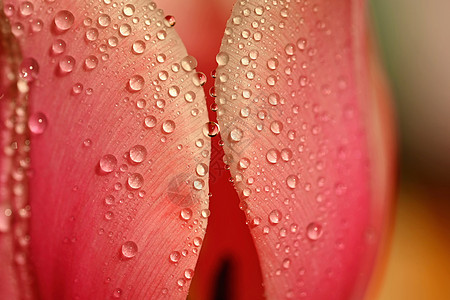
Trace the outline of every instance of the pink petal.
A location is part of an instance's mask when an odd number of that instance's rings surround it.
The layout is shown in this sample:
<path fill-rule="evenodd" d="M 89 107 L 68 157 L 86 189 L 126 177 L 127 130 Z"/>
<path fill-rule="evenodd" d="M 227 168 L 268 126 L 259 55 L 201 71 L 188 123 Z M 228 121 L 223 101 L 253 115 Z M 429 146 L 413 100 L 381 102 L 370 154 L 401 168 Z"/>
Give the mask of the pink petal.
<path fill-rule="evenodd" d="M 239 1 L 233 9 L 217 60 L 219 65 L 216 82 L 218 113 L 228 163 L 259 254 L 267 299 L 362 299 L 368 283 L 380 241 L 385 236 L 387 211 L 392 190 L 392 147 L 385 144 L 392 141 L 388 127 L 378 123 L 385 117 L 370 109 L 380 105 L 369 89 L 371 79 L 368 62 L 364 12 L 364 6 L 358 1 L 295 1 L 285 2 Z"/>
<path fill-rule="evenodd" d="M 187 56 L 186 50 L 163 12 L 147 1 L 133 1 L 126 5 L 114 2 L 56 1 L 42 1 L 18 2 L 10 0 L 4 3 L 7 11 L 13 11 L 9 18 L 25 59 L 25 80 L 31 79 L 29 96 L 31 140 L 31 177 L 28 186 L 32 210 L 30 225 L 31 244 L 29 250 L 34 269 L 38 294 L 45 299 L 79 298 L 95 299 L 107 296 L 127 298 L 159 298 L 182 299 L 186 297 L 206 226 L 205 210 L 208 206 L 208 173 L 210 141 L 202 132 L 207 116 L 202 87 L 194 86 L 195 64 Z M 39 71 L 34 80 L 31 68 L 36 61 Z M 33 288 L 21 284 L 21 293 Z"/>

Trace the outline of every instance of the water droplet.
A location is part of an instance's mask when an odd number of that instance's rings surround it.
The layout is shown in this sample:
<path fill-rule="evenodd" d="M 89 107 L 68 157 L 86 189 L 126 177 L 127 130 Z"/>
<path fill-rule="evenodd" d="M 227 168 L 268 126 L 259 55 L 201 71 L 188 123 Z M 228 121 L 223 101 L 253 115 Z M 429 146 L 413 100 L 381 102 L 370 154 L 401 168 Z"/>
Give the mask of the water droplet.
<path fill-rule="evenodd" d="M 210 121 L 211 122 L 207 122 L 203 127 L 203 134 L 208 137 L 213 137 L 217 136 L 220 132 L 220 128 L 218 124 L 214 122 Z"/>
<path fill-rule="evenodd" d="M 298 181 L 298 177 L 294 175 L 289 175 L 286 180 L 286 183 L 289 188 L 294 189 L 296 188 Z"/>
<path fill-rule="evenodd" d="M 137 173 L 133 173 L 129 175 L 127 183 L 131 189 L 138 189 L 142 187 L 144 180 L 143 176 L 141 174 Z"/>
<path fill-rule="evenodd" d="M 164 23 L 166 27 L 171 27 L 175 26 L 176 22 L 175 17 L 170 15 L 166 15 L 164 19 Z"/>
<path fill-rule="evenodd" d="M 297 42 L 297 46 L 300 50 L 304 50 L 306 49 L 307 41 L 306 39 L 302 38 L 300 38 Z"/>
<path fill-rule="evenodd" d="M 294 55 L 295 51 L 295 46 L 291 43 L 290 43 L 286 45 L 285 50 L 286 54 L 290 56 Z"/>
<path fill-rule="evenodd" d="M 287 162 L 292 158 L 293 154 L 291 150 L 287 148 L 285 148 L 281 150 L 281 157 L 283 161 Z"/>
<path fill-rule="evenodd" d="M 36 20 L 33 20 L 31 24 L 31 28 L 32 32 L 40 32 L 42 29 L 44 25 L 43 21 L 39 19 L 34 19 Z"/>
<path fill-rule="evenodd" d="M 181 60 L 181 66 L 185 71 L 189 72 L 193 70 L 197 67 L 197 60 L 192 56 L 187 56 Z"/>
<path fill-rule="evenodd" d="M 128 4 L 126 5 L 125 5 L 123 9 L 123 13 L 124 15 L 129 17 L 133 15 L 135 11 L 135 7 L 133 5 L 129 4 Z"/>
<path fill-rule="evenodd" d="M 93 41 L 97 40 L 99 33 L 97 29 L 95 28 L 91 28 L 87 30 L 85 35 L 87 40 L 89 41 Z"/>
<path fill-rule="evenodd" d="M 75 59 L 71 56 L 65 56 L 59 63 L 59 69 L 61 74 L 67 74 L 73 71 L 75 64 Z"/>
<path fill-rule="evenodd" d="M 193 240 L 193 242 L 194 246 L 198 247 L 201 246 L 202 242 L 203 242 L 202 238 L 198 237 L 195 237 Z"/>
<path fill-rule="evenodd" d="M 278 210 L 273 210 L 269 215 L 269 221 L 272 225 L 276 225 L 277 224 L 281 221 L 282 217 L 282 215 L 280 211 Z"/>
<path fill-rule="evenodd" d="M 191 219 L 192 215 L 192 210 L 188 208 L 186 208 L 181 210 L 180 215 L 181 219 L 186 220 L 186 221 Z"/>
<path fill-rule="evenodd" d="M 171 86 L 170 88 L 169 86 L 168 93 L 171 98 L 175 98 L 179 95 L 180 91 L 180 88 L 177 86 Z"/>
<path fill-rule="evenodd" d="M 190 91 L 186 93 L 184 99 L 185 97 L 186 102 L 192 103 L 195 99 L 196 98 L 196 94 L 194 92 Z"/>
<path fill-rule="evenodd" d="M 243 135 L 243 131 L 240 129 L 237 128 L 233 129 L 230 133 L 230 139 L 234 142 L 238 142 L 242 139 Z"/>
<path fill-rule="evenodd" d="M 242 169 L 247 169 L 250 165 L 251 163 L 249 159 L 244 157 L 239 160 L 239 168 Z"/>
<path fill-rule="evenodd" d="M 145 127 L 150 128 L 154 128 L 156 125 L 157 121 L 155 117 L 153 116 L 148 116 L 144 119 L 144 123 Z"/>
<path fill-rule="evenodd" d="M 145 81 L 143 77 L 139 75 L 135 75 L 131 77 L 128 83 L 129 87 L 129 89 L 133 92 L 137 92 L 141 90 L 143 88 Z"/>
<path fill-rule="evenodd" d="M 194 274 L 194 271 L 191 269 L 186 269 L 184 273 L 185 278 L 189 280 L 193 278 Z"/>
<path fill-rule="evenodd" d="M 193 185 L 194 189 L 197 190 L 202 190 L 204 188 L 205 184 L 205 182 L 201 179 L 196 179 L 198 180 L 194 180 Z"/>
<path fill-rule="evenodd" d="M 270 94 L 268 100 L 269 98 L 269 103 L 274 106 L 275 106 L 279 103 L 280 99 L 280 97 L 278 93 L 272 93 L 274 94 Z"/>
<path fill-rule="evenodd" d="M 121 297 L 123 293 L 122 289 L 118 288 L 114 290 L 113 295 L 114 298 L 119 298 Z"/>
<path fill-rule="evenodd" d="M 25 17 L 30 16 L 33 12 L 34 8 L 33 4 L 27 1 L 22 3 L 21 4 L 19 8 L 21 15 Z"/>
<path fill-rule="evenodd" d="M 176 125 L 174 121 L 170 120 L 165 120 L 162 125 L 162 129 L 163 133 L 170 134 L 175 130 Z"/>
<path fill-rule="evenodd" d="M 269 163 L 273 164 L 277 163 L 278 159 L 279 153 L 276 149 L 273 148 L 267 151 L 266 158 Z"/>
<path fill-rule="evenodd" d="M 46 117 L 45 114 L 41 113 L 42 112 L 38 112 L 36 113 L 35 113 L 30 117 L 28 122 L 28 126 L 31 132 L 37 135 L 43 133 L 47 127 L 48 126 L 48 122 Z"/>
<path fill-rule="evenodd" d="M 20 74 L 19 72 L 20 77 L 27 81 L 27 82 L 31 82 L 35 80 L 36 79 L 39 72 L 39 66 L 37 62 L 34 58 L 27 58 L 22 61 L 22 62 L 20 66 Z"/>
<path fill-rule="evenodd" d="M 196 168 L 196 172 L 198 176 L 202 177 L 206 175 L 208 172 L 208 167 L 207 165 L 203 163 L 199 163 Z"/>
<path fill-rule="evenodd" d="M 83 90 L 83 85 L 80 83 L 75 83 L 72 88 L 72 91 L 74 95 L 79 95 Z"/>
<path fill-rule="evenodd" d="M 132 46 L 133 53 L 137 54 L 141 54 L 145 51 L 146 47 L 145 42 L 141 41 L 142 40 L 138 40 L 134 42 Z"/>
<path fill-rule="evenodd" d="M 175 263 L 179 261 L 181 257 L 181 256 L 180 252 L 176 251 L 174 251 L 170 254 L 169 258 L 171 262 Z"/>
<path fill-rule="evenodd" d="M 198 73 L 194 74 L 193 79 L 192 79 L 195 86 L 202 86 L 207 82 L 207 78 L 205 74 L 201 72 L 196 72 Z"/>
<path fill-rule="evenodd" d="M 132 258 L 136 255 L 138 251 L 138 247 L 136 243 L 132 241 L 128 241 L 124 243 L 121 248 L 122 255 L 126 258 Z"/>
<path fill-rule="evenodd" d="M 54 20 L 54 24 L 55 24 L 57 29 L 61 31 L 66 31 L 71 28 L 73 24 L 75 19 L 73 15 L 70 11 L 64 10 L 58 12 L 55 16 Z"/>
<path fill-rule="evenodd" d="M 144 161 L 146 157 L 147 153 L 147 149 L 144 146 L 140 145 L 136 145 L 130 149 L 130 158 L 132 162 L 136 163 L 140 163 Z"/>
<path fill-rule="evenodd" d="M 282 265 L 284 269 L 289 269 L 291 264 L 291 260 L 287 258 L 283 260 Z"/>
<path fill-rule="evenodd" d="M 119 34 L 124 37 L 126 37 L 130 35 L 132 30 L 130 25 L 128 24 L 122 24 L 121 26 L 120 24 L 119 30 Z"/>
<path fill-rule="evenodd" d="M 273 121 L 270 125 L 270 128 L 272 132 L 273 133 L 277 135 L 280 134 L 283 128 L 283 124 L 281 122 L 277 121 Z"/>
<path fill-rule="evenodd" d="M 86 70 L 92 70 L 96 68 L 98 64 L 98 58 L 95 56 L 93 55 L 89 55 L 85 60 L 85 66 Z"/>
<path fill-rule="evenodd" d="M 109 25 L 111 21 L 111 19 L 109 15 L 105 14 L 101 14 L 98 18 L 98 23 L 101 27 L 105 27 L 109 26 Z"/>
<path fill-rule="evenodd" d="M 319 224 L 313 222 L 308 225 L 306 229 L 306 233 L 308 238 L 313 241 L 318 240 L 322 235 L 322 226 Z"/>
<path fill-rule="evenodd" d="M 66 44 L 63 40 L 59 39 L 58 39 L 54 41 L 52 45 L 52 51 L 54 55 L 58 55 L 63 53 L 64 52 L 66 48 Z"/>
<path fill-rule="evenodd" d="M 108 155 L 105 155 L 100 159 L 99 164 L 100 168 L 103 172 L 108 173 L 112 172 L 115 168 L 117 164 L 117 160 L 115 156 L 111 154 L 106 154 Z"/>
<path fill-rule="evenodd" d="M 227 53 L 223 52 L 219 52 L 216 57 L 216 61 L 219 67 L 220 66 L 224 66 L 228 63 L 229 59 L 229 55 Z"/>

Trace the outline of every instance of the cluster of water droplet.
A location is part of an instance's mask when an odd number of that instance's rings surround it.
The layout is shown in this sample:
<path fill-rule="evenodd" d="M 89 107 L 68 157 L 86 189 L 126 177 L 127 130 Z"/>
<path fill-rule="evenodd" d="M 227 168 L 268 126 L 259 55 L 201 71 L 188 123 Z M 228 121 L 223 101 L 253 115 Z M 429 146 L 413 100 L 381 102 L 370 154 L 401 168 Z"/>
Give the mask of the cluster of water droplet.
<path fill-rule="evenodd" d="M 165 16 L 152 0 L 138 7 L 132 4 L 103 0 L 94 7 L 87 3 L 83 13 L 62 8 L 55 0 L 38 3 L 33 1 L 5 2 L 4 12 L 11 21 L 12 33 L 19 40 L 28 43 L 39 40 L 39 46 L 46 42 L 42 38 L 50 33 L 48 48 L 34 57 L 25 57 L 20 66 L 18 74 L 23 81 L 36 88 L 50 84 L 70 87 L 66 96 L 84 105 L 89 97 L 97 101 L 109 92 L 104 90 L 105 82 L 100 82 L 94 78 L 121 78 L 122 82 L 106 104 L 121 109 L 121 116 L 132 115 L 139 130 L 134 133 L 142 142 L 120 151 L 102 153 L 96 162 L 95 171 L 99 179 L 109 186 L 102 200 L 104 226 L 97 230 L 99 235 L 108 237 L 111 243 L 121 240 L 120 251 L 123 261 L 135 260 L 143 249 L 138 240 L 128 240 L 124 234 L 107 229 L 122 224 L 125 231 L 137 215 L 142 203 L 151 202 L 150 207 L 164 197 L 180 207 L 179 214 L 173 217 L 187 233 L 188 238 L 183 248 L 167 254 L 168 262 L 184 268 L 174 286 L 184 288 L 193 275 L 193 270 L 180 261 L 188 255 L 198 255 L 209 212 L 207 205 L 209 146 L 209 137 L 217 135 L 215 129 L 206 124 L 206 112 L 202 89 L 206 81 L 206 75 L 196 71 L 197 60 L 188 54 L 180 59 L 172 49 L 178 42 L 173 29 L 176 23 L 174 16 Z M 174 150 L 181 156 L 194 157 L 180 176 L 171 173 L 166 180 L 151 176 L 159 157 L 150 157 L 151 150 L 160 153 Z M 44 135 L 52 125 L 52 120 L 46 112 L 37 111 L 28 118 L 28 127 L 35 136 Z M 95 138 L 89 137 L 89 129 L 80 144 L 84 151 L 98 151 L 101 146 Z M 146 187 L 154 185 L 153 180 L 171 181 L 160 189 L 166 191 L 165 195 L 155 195 L 155 191 L 148 192 Z M 120 298 L 124 290 L 118 288 L 113 291 L 113 297 Z M 39 16 L 44 12 L 52 17 L 43 17 L 44 22 Z M 75 237 L 67 237 L 64 242 L 75 241 Z M 133 60 L 122 60 L 132 54 Z M 118 123 L 124 121 L 120 116 Z M 189 120 L 184 114 L 191 116 Z"/>
<path fill-rule="evenodd" d="M 334 113 L 321 106 L 320 99 L 325 99 L 334 93 L 345 93 L 346 81 L 341 76 L 333 82 L 327 83 L 328 78 L 316 78 L 315 61 L 318 51 L 315 44 L 318 37 L 327 38 L 332 33 L 319 16 L 312 30 L 304 28 L 303 12 L 309 11 L 319 15 L 319 6 L 302 1 L 266 1 L 260 6 L 249 5 L 247 1 L 238 1 L 226 28 L 221 50 L 216 59 L 218 65 L 215 91 L 218 117 L 225 145 L 225 163 L 231 167 L 234 182 L 241 199 L 240 207 L 247 215 L 248 223 L 258 237 L 275 241 L 276 254 L 280 259 L 280 267 L 267 276 L 278 276 L 291 267 L 291 260 L 299 255 L 300 248 L 320 247 L 327 225 L 324 221 L 330 212 L 333 204 L 327 199 L 344 195 L 348 188 L 340 182 L 330 182 L 326 177 L 325 153 L 336 150 L 331 148 L 332 143 L 322 134 L 322 126 L 329 126 Z M 256 214 L 251 209 L 259 206 L 266 207 L 267 216 Z M 316 212 L 310 215 L 300 212 L 306 208 Z M 292 28 L 297 28 L 296 34 L 292 34 Z M 294 218 L 301 214 L 305 219 Z M 263 204 L 256 199 L 265 199 Z M 344 146 L 340 151 L 346 152 Z"/>

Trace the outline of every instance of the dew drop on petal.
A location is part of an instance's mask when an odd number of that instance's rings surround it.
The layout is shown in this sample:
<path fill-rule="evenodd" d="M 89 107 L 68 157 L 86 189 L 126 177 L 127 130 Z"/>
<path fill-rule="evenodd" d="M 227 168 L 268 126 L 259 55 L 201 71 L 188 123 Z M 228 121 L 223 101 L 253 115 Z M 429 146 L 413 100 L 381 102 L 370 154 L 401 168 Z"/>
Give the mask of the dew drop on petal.
<path fill-rule="evenodd" d="M 137 92 L 141 90 L 143 88 L 145 81 L 143 77 L 139 75 L 135 75 L 130 78 L 128 83 L 129 89 L 133 92 Z"/>
<path fill-rule="evenodd" d="M 298 177 L 294 175 L 289 175 L 286 180 L 286 183 L 289 188 L 294 189 L 296 188 L 298 181 Z"/>
<path fill-rule="evenodd" d="M 138 40 L 133 43 L 132 48 L 133 53 L 137 54 L 141 54 L 145 51 L 146 47 L 145 43 L 141 40 Z"/>
<path fill-rule="evenodd" d="M 169 260 L 174 263 L 178 262 L 180 260 L 181 256 L 180 252 L 177 251 L 173 251 L 169 256 Z"/>
<path fill-rule="evenodd" d="M 59 63 L 59 69 L 61 74 L 67 74 L 73 71 L 75 64 L 75 59 L 71 56 L 65 56 Z"/>
<path fill-rule="evenodd" d="M 185 209 L 182 209 L 180 213 L 180 217 L 182 220 L 186 220 L 186 221 L 191 219 L 192 215 L 192 210 L 188 208 L 183 208 Z"/>
<path fill-rule="evenodd" d="M 181 67 L 187 72 L 189 72 L 193 70 L 197 67 L 197 60 L 192 56 L 187 56 L 183 58 L 180 63 L 181 63 Z"/>
<path fill-rule="evenodd" d="M 144 146 L 140 145 L 136 145 L 130 149 L 130 159 L 135 163 L 140 163 L 144 161 L 146 157 L 147 153 L 147 149 Z"/>
<path fill-rule="evenodd" d="M 318 240 L 322 235 L 322 227 L 320 224 L 316 223 L 313 222 L 308 225 L 306 229 L 306 234 L 308 238 L 309 239 L 313 241 Z"/>
<path fill-rule="evenodd" d="M 218 124 L 214 122 L 210 121 L 211 122 L 207 122 L 203 127 L 203 132 L 205 136 L 209 137 L 213 137 L 217 136 L 220 132 L 220 128 Z"/>
<path fill-rule="evenodd" d="M 267 151 L 266 158 L 268 162 L 272 164 L 276 164 L 278 160 L 279 154 L 279 152 L 275 149 L 273 148 Z"/>
<path fill-rule="evenodd" d="M 137 173 L 133 173 L 131 174 L 130 174 L 127 181 L 128 185 L 131 189 L 138 189 L 142 187 L 144 180 L 143 176 L 141 174 Z"/>
<path fill-rule="evenodd" d="M 31 132 L 34 134 L 38 135 L 43 133 L 47 127 L 48 125 L 47 117 L 41 112 L 37 112 L 30 116 L 29 120 L 28 121 L 28 126 Z"/>
<path fill-rule="evenodd" d="M 148 116 L 144 119 L 144 123 L 145 127 L 150 129 L 155 127 L 157 122 L 156 118 L 153 116 Z"/>
<path fill-rule="evenodd" d="M 121 248 L 122 255 L 126 258 L 132 258 L 136 255 L 138 251 L 138 247 L 136 243 L 132 241 L 128 241 L 124 243 Z"/>
<path fill-rule="evenodd" d="M 115 168 L 117 164 L 117 159 L 114 155 L 110 154 L 106 154 L 108 155 L 105 155 L 100 159 L 99 164 L 100 168 L 103 172 L 108 173 L 112 172 Z"/>
<path fill-rule="evenodd" d="M 27 58 L 22 61 L 22 62 L 20 66 L 20 74 L 19 72 L 20 77 L 27 81 L 27 82 L 31 82 L 35 80 L 37 78 L 39 71 L 39 66 L 37 62 L 34 58 Z"/>
<path fill-rule="evenodd" d="M 278 210 L 274 210 L 269 214 L 268 219 L 269 217 L 269 222 L 273 225 L 274 225 L 278 224 L 281 220 L 282 216 L 281 212 Z"/>
<path fill-rule="evenodd" d="M 61 10 L 63 11 L 60 11 L 56 14 L 54 19 L 54 23 L 57 29 L 61 31 L 65 31 L 71 28 L 73 24 L 75 19 L 73 15 L 70 11 L 65 10 Z"/>
<path fill-rule="evenodd" d="M 174 121 L 170 120 L 165 120 L 162 125 L 162 129 L 163 133 L 170 134 L 174 132 L 176 125 Z"/>

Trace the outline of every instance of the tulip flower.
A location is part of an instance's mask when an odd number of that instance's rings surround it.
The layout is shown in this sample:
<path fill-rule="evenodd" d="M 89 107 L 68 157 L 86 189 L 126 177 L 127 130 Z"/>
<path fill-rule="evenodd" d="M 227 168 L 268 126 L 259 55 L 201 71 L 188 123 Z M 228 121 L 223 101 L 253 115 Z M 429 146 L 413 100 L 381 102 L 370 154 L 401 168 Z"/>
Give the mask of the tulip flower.
<path fill-rule="evenodd" d="M 0 253 L 3 265 L 0 271 L 0 294 L 3 299 L 186 299 L 262 299 L 359 299 L 376 289 L 376 279 L 388 236 L 393 185 L 393 136 L 387 89 L 368 36 L 364 1 L 243 0 L 239 1 L 174 1 L 160 2 L 178 18 L 166 14 L 151 0 L 126 1 L 3 0 L 0 54 L 1 144 Z"/>

